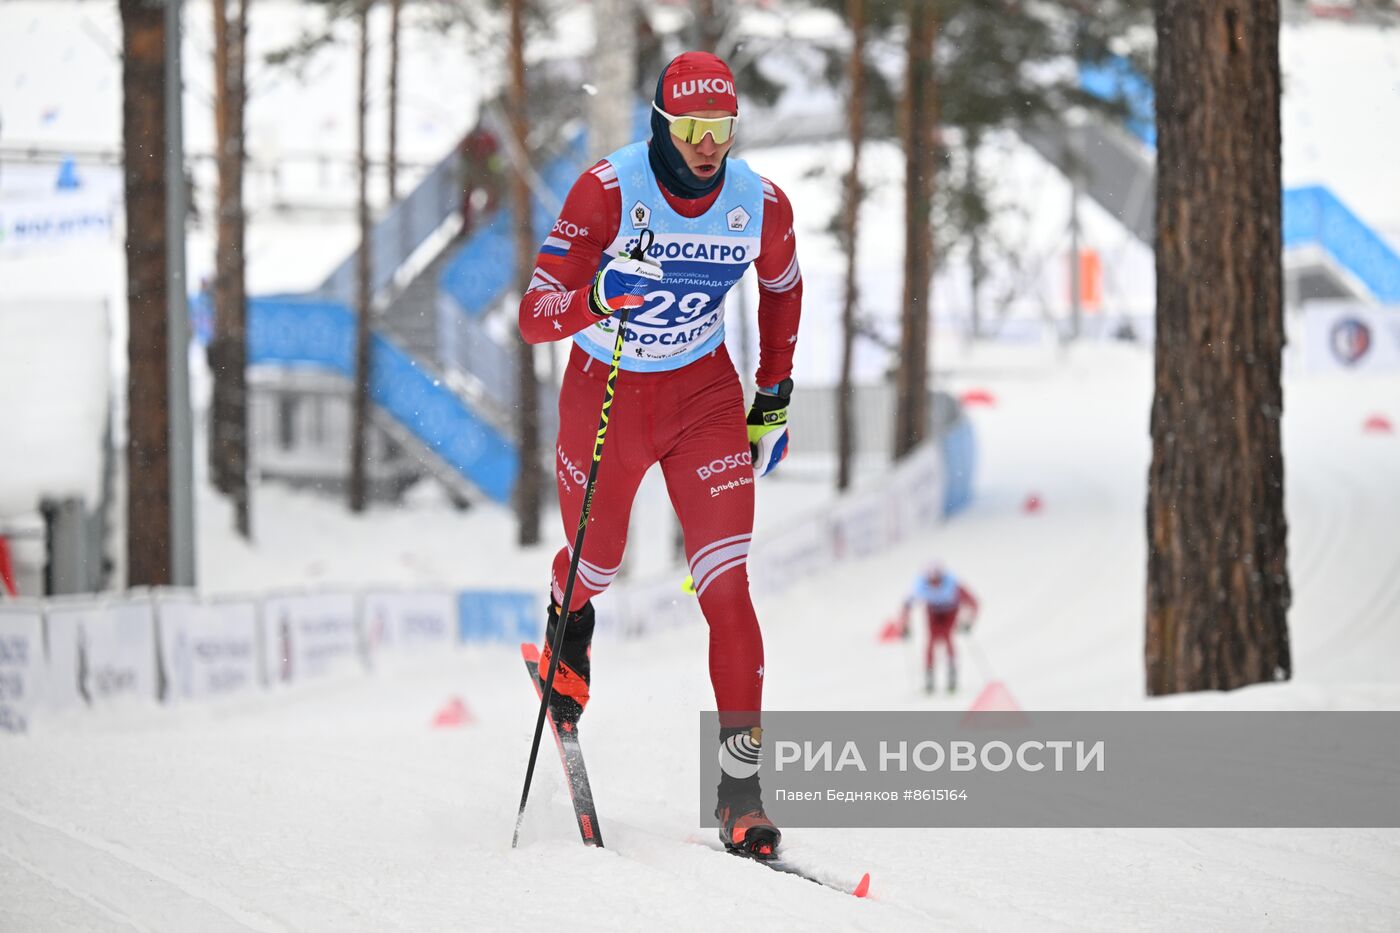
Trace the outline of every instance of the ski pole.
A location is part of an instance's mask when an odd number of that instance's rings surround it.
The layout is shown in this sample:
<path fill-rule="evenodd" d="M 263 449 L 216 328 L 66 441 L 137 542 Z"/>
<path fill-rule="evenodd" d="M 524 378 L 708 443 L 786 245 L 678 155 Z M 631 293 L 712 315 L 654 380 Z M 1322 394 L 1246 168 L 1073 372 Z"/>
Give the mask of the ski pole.
<path fill-rule="evenodd" d="M 984 681 L 990 682 L 996 679 L 992 671 L 982 648 L 969 629 L 965 634 L 967 644 L 971 647 L 974 660 L 983 676 Z"/>
<path fill-rule="evenodd" d="M 606 381 L 606 387 L 578 524 L 560 608 L 559 622 L 550 650 L 551 655 L 541 697 L 511 848 L 516 848 L 535 768 L 544 725 L 569 616 L 569 609 L 594 493 L 599 465 L 606 436 L 623 347 L 624 335 L 629 309 L 625 307 L 619 311 L 611 365 Z M 631 254 L 635 258 L 643 258 L 654 240 L 654 235 L 649 228 L 644 228 L 639 236 L 638 244 Z"/>

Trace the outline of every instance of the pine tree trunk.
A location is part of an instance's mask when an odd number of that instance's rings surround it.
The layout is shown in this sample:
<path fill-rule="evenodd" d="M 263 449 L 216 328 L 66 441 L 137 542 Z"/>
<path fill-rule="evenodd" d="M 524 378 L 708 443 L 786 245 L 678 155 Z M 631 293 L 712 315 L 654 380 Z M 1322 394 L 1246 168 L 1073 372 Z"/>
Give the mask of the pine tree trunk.
<path fill-rule="evenodd" d="M 390 0 L 389 70 L 388 79 L 388 138 L 387 171 L 388 199 L 391 205 L 397 202 L 398 140 L 398 132 L 400 25 L 402 0 Z"/>
<path fill-rule="evenodd" d="M 854 347 L 857 336 L 856 310 L 858 302 L 857 257 L 859 208 L 862 191 L 860 183 L 860 160 L 864 137 L 864 0 L 847 0 L 847 11 L 852 38 L 852 46 L 848 69 L 849 98 L 848 103 L 848 127 L 852 154 L 850 171 L 847 177 L 842 223 L 847 265 L 843 304 L 841 369 L 837 397 L 837 490 L 849 489 L 852 478 L 852 463 L 856 442 L 854 416 L 852 408 L 854 388 L 852 374 Z"/>
<path fill-rule="evenodd" d="M 715 0 L 692 0 L 692 10 L 694 18 L 696 49 L 717 54 L 719 44 L 724 31 L 726 17 L 718 8 Z"/>
<path fill-rule="evenodd" d="M 352 412 L 352 441 L 349 490 L 349 507 L 354 512 L 364 512 L 368 498 L 367 455 L 371 373 L 370 336 L 372 326 L 371 261 L 371 228 L 368 198 L 368 164 L 367 141 L 369 10 L 372 0 L 359 0 L 357 15 L 359 34 L 358 62 L 357 137 L 358 198 L 357 207 L 360 241 L 357 253 L 356 286 L 356 344 Z"/>
<path fill-rule="evenodd" d="M 935 150 L 938 115 L 933 74 L 933 51 L 938 25 L 935 11 L 923 0 L 910 0 L 906 87 L 902 125 L 904 140 L 906 176 L 905 193 L 906 242 L 901 337 L 897 375 L 893 456 L 898 459 L 910 452 L 926 437 L 928 425 L 928 368 L 931 310 L 929 301 L 933 252 L 931 212 L 936 169 Z"/>
<path fill-rule="evenodd" d="M 531 199 L 524 161 L 528 158 L 527 125 L 526 115 L 528 106 L 524 59 L 523 0 L 510 0 L 510 55 L 511 77 L 510 94 L 511 126 L 518 163 L 512 177 L 512 207 L 515 218 L 515 249 L 516 279 L 521 289 L 525 288 L 533 272 L 536 247 L 531 221 L 532 211 Z M 522 547 L 539 543 L 542 479 L 540 466 L 539 407 L 534 347 L 518 337 L 518 360 L 519 474 L 515 493 L 518 524 L 518 542 Z"/>
<path fill-rule="evenodd" d="M 595 51 L 591 58 L 593 84 L 597 90 L 587 98 L 590 160 L 598 160 L 632 141 L 636 87 L 636 41 L 634 24 L 637 16 L 635 0 L 594 0 L 594 27 L 597 35 L 609 37 Z"/>
<path fill-rule="evenodd" d="M 127 582 L 129 586 L 167 585 L 172 581 L 170 422 L 169 400 L 166 169 L 167 136 L 165 119 L 164 6 L 149 0 L 119 0 L 123 31 L 123 127 L 129 339 L 127 477 Z"/>
<path fill-rule="evenodd" d="M 246 378 L 246 300 L 244 262 L 245 222 L 242 199 L 244 147 L 246 0 L 215 0 L 211 5 L 214 17 L 216 158 L 218 173 L 217 231 L 213 289 L 215 333 L 208 352 L 214 382 L 209 450 L 211 473 L 216 487 L 234 502 L 236 531 L 247 540 L 251 535 L 248 477 Z M 228 15 L 230 2 L 236 4 L 238 11 L 232 22 Z"/>
<path fill-rule="evenodd" d="M 1282 453 L 1280 440 L 1282 321 L 1279 32 L 1278 5 L 1272 1 L 1156 0 L 1157 50 L 1156 391 L 1151 418 L 1153 449 L 1148 501 L 1147 686 L 1150 694 L 1238 687 L 1292 676 L 1286 616 L 1291 597 L 1287 566 Z"/>
<path fill-rule="evenodd" d="M 986 271 L 982 254 L 982 224 L 973 224 L 969 232 L 970 312 L 970 336 L 975 341 L 982 336 L 982 317 L 981 298 L 982 286 Z M 966 139 L 967 185 L 970 191 L 980 192 L 982 184 L 980 176 L 980 133 L 974 130 L 968 130 Z"/>

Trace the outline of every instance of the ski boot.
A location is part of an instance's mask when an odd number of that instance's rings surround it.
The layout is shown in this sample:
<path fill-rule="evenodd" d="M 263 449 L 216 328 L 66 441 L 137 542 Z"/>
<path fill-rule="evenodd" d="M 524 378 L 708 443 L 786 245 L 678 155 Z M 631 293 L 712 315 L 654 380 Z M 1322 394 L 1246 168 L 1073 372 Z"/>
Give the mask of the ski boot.
<path fill-rule="evenodd" d="M 719 823 L 719 836 L 726 849 L 751 857 L 765 860 L 775 858 L 782 834 L 764 812 L 758 769 L 761 758 L 761 729 L 755 727 L 751 729 L 721 729 L 721 773 L 718 789 L 718 801 L 715 813 Z"/>
<path fill-rule="evenodd" d="M 569 614 L 550 700 L 550 711 L 556 725 L 577 724 L 589 697 L 591 641 L 595 624 L 594 610 L 590 600 L 580 609 Z M 544 644 L 541 650 L 538 671 L 542 686 L 547 677 L 555 637 L 560 616 L 558 607 L 551 603 Z"/>

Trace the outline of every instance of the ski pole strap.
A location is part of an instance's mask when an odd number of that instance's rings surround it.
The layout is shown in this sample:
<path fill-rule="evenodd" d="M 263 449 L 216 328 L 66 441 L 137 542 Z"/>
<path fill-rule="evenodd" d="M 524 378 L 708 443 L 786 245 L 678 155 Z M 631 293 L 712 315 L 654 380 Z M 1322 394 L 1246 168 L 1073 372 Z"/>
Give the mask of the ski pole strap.
<path fill-rule="evenodd" d="M 641 260 L 645 258 L 646 254 L 654 243 L 655 237 L 654 232 L 648 227 L 641 229 L 638 238 L 638 244 L 628 254 L 629 258 L 637 260 Z"/>

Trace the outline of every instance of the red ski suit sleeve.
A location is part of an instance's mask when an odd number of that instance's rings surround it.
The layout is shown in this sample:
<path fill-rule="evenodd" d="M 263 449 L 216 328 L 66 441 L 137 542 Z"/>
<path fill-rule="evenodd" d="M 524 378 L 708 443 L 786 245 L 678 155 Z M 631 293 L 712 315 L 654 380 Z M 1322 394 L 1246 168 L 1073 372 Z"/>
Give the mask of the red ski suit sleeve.
<path fill-rule="evenodd" d="M 958 588 L 957 596 L 959 607 L 965 607 L 970 609 L 975 613 L 978 609 L 978 602 L 972 593 L 959 583 Z"/>
<path fill-rule="evenodd" d="M 524 340 L 533 344 L 568 338 L 599 320 L 588 305 L 588 291 L 621 221 L 621 194 L 611 165 L 604 159 L 580 176 L 570 191 L 550 236 L 549 252 L 541 251 L 530 283 L 519 306 L 519 327 Z M 797 257 L 791 204 L 785 194 L 767 179 L 762 179 L 765 198 L 760 253 L 754 264 L 760 291 L 758 314 L 759 356 L 756 385 L 771 386 L 790 376 L 801 309 L 802 283 Z M 696 217 L 711 208 L 720 191 L 692 200 L 677 198 L 663 190 L 669 205 L 683 216 Z"/>

